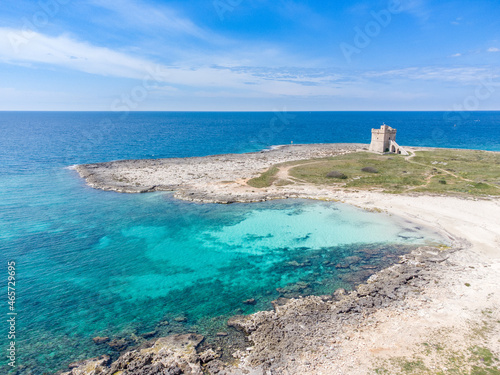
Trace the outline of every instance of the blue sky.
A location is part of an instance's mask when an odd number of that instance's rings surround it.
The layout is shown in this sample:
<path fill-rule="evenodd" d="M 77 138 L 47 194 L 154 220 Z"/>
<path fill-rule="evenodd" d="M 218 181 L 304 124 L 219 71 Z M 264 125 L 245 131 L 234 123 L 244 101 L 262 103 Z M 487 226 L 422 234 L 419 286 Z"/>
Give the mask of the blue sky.
<path fill-rule="evenodd" d="M 18 0 L 4 5 L 0 19 L 0 110 L 93 110 L 116 111 L 143 110 L 255 110 L 270 111 L 275 109 L 306 110 L 500 110 L 500 5 L 497 0 L 374 0 L 370 1 L 282 0 L 179 0 L 175 1 L 101 0 L 50 0 L 30 1 Z"/>

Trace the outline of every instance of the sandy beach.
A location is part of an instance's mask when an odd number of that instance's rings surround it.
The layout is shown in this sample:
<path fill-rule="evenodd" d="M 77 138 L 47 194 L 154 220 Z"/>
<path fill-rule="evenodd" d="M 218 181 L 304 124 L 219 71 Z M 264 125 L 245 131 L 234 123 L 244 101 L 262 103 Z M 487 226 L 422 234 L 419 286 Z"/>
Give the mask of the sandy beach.
<path fill-rule="evenodd" d="M 427 368 L 445 373 L 450 367 L 447 356 L 425 355 L 425 343 L 444 348 L 448 352 L 467 352 L 467 348 L 477 345 L 485 345 L 498 355 L 500 351 L 500 328 L 499 319 L 500 295 L 498 286 L 500 281 L 500 202 L 487 200 L 469 200 L 447 197 L 436 197 L 382 196 L 376 193 L 338 194 L 337 199 L 369 209 L 379 208 L 421 224 L 434 226 L 453 239 L 455 251 L 448 254 L 443 262 L 424 266 L 425 271 L 419 276 L 422 283 L 414 295 L 406 295 L 403 300 L 395 300 L 389 306 L 382 308 L 352 324 L 342 325 L 342 333 L 338 333 L 336 324 L 321 324 L 321 330 L 313 323 L 304 326 L 304 337 L 315 337 L 292 362 L 284 361 L 278 373 L 301 374 L 372 374 L 376 368 L 385 368 L 391 373 L 402 373 L 396 364 L 404 358 L 411 362 L 417 358 L 423 362 Z M 290 322 L 289 312 L 275 313 L 275 318 Z M 473 335 L 479 327 L 486 327 L 484 336 Z"/>
<path fill-rule="evenodd" d="M 282 198 L 304 198 L 340 201 L 383 214 L 394 215 L 417 224 L 431 227 L 437 230 L 453 244 L 451 248 L 423 248 L 402 258 L 399 263 L 371 277 L 367 282 L 350 293 L 319 297 L 313 296 L 276 303 L 274 311 L 259 312 L 248 317 L 237 317 L 229 324 L 247 334 L 252 344 L 244 351 L 232 354 L 237 361 L 231 366 L 218 361 L 216 356 L 208 362 L 200 361 L 200 353 L 192 353 L 191 373 L 229 374 L 397 374 L 402 373 L 443 374 L 452 373 L 456 367 L 469 372 L 475 350 L 487 348 L 495 357 L 500 354 L 500 200 L 493 198 L 468 198 L 411 194 L 403 195 L 385 194 L 378 191 L 351 191 L 302 183 L 258 189 L 246 185 L 247 180 L 257 176 L 272 165 L 289 161 L 333 156 L 364 149 L 366 145 L 356 144 L 283 146 L 270 151 L 241 155 L 223 155 L 200 158 L 124 161 L 77 166 L 77 170 L 90 187 L 121 192 L 174 191 L 176 197 L 190 201 L 223 203 L 259 201 Z M 279 172 L 280 177 L 288 177 L 285 165 Z M 462 357 L 470 360 L 459 361 Z"/>

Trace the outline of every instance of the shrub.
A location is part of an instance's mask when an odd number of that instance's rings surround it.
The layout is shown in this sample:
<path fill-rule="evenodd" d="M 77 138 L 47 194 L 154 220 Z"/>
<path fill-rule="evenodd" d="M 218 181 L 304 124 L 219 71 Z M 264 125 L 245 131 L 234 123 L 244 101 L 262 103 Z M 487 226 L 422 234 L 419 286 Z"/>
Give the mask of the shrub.
<path fill-rule="evenodd" d="M 439 179 L 439 183 L 445 185 L 443 184 L 447 184 L 446 180 L 441 179 L 440 181 Z"/>
<path fill-rule="evenodd" d="M 327 173 L 326 177 L 331 178 L 343 179 L 347 179 L 347 177 L 344 173 L 337 171 L 332 171 L 328 173 Z"/>
<path fill-rule="evenodd" d="M 372 173 L 378 173 L 378 170 L 372 167 L 365 167 L 361 169 L 363 172 Z"/>

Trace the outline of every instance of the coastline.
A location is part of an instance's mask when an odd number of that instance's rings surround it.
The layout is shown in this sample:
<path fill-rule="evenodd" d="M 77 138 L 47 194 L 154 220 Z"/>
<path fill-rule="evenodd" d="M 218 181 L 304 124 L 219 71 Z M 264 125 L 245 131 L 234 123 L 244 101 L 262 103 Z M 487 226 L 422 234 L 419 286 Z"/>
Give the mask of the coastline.
<path fill-rule="evenodd" d="M 97 189 L 125 193 L 143 193 L 157 191 L 174 191 L 176 198 L 192 201 L 207 203 L 230 203 L 239 202 L 243 203 L 263 201 L 283 197 L 300 197 L 298 193 L 293 196 L 284 195 L 279 191 L 268 194 L 246 185 L 246 181 L 257 176 L 275 164 L 314 158 L 331 157 L 361 150 L 367 150 L 368 144 L 307 144 L 305 145 L 282 145 L 263 151 L 241 154 L 227 154 L 197 157 L 161 159 L 125 160 L 79 165 L 74 168 L 89 186 Z"/>
<path fill-rule="evenodd" d="M 244 352 L 232 353 L 237 365 L 230 366 L 217 360 L 217 354 L 205 362 L 201 357 L 206 354 L 191 350 L 189 365 L 183 362 L 186 373 L 199 374 L 202 368 L 212 374 L 348 374 L 397 373 L 398 358 L 406 358 L 412 363 L 417 362 L 431 371 L 446 371 L 451 365 L 435 351 L 425 357 L 421 355 L 422 343 L 430 343 L 457 352 L 467 352 L 471 346 L 486 345 L 496 355 L 500 354 L 500 343 L 492 338 L 500 333 L 499 320 L 500 294 L 497 289 L 500 281 L 500 201 L 496 199 L 461 198 L 446 196 L 384 194 L 376 191 L 349 191 L 308 185 L 296 186 L 276 186 L 258 190 L 246 185 L 246 181 L 258 175 L 274 164 L 295 160 L 332 156 L 362 149 L 367 145 L 345 145 L 303 145 L 285 146 L 272 150 L 249 154 L 220 155 L 198 158 L 112 162 L 77 166 L 78 173 L 94 188 L 132 193 L 173 190 L 177 198 L 192 201 L 217 203 L 250 202 L 282 198 L 302 198 L 340 201 L 373 211 L 384 211 L 415 223 L 432 227 L 449 237 L 453 244 L 452 249 L 422 248 L 401 258 L 400 263 L 381 271 L 348 295 L 308 297 L 275 303 L 275 311 L 265 311 L 230 320 L 230 324 L 248 334 L 253 345 Z M 184 349 L 174 348 L 170 342 L 163 349 L 173 366 L 178 366 Z M 488 333 L 473 336 L 476 325 L 489 324 Z M 136 350 L 135 354 L 124 354 L 130 360 L 140 361 L 143 355 Z M 105 179 L 113 176 L 124 180 L 113 183 Z M 388 372 L 374 372 L 377 367 Z"/>

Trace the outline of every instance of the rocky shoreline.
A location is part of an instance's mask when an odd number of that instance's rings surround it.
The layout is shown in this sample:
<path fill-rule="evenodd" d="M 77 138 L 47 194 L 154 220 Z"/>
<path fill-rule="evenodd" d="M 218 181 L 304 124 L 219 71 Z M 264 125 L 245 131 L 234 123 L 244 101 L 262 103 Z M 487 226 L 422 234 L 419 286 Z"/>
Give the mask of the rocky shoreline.
<path fill-rule="evenodd" d="M 174 191 L 176 198 L 196 202 L 215 203 L 255 202 L 281 198 L 301 198 L 300 192 L 269 192 L 247 186 L 246 181 L 259 175 L 273 165 L 283 163 L 300 160 L 330 157 L 367 149 L 368 145 L 362 144 L 307 144 L 305 145 L 287 145 L 277 146 L 270 150 L 243 154 L 227 154 L 201 157 L 113 161 L 101 163 L 79 165 L 75 166 L 76 170 L 89 186 L 97 189 L 125 193 L 143 193 L 157 191 Z"/>
<path fill-rule="evenodd" d="M 151 340 L 132 350 L 124 353 L 112 363 L 108 355 L 71 364 L 70 371 L 57 373 L 61 375 L 89 375 L 93 374 L 112 375 L 169 374 L 216 375 L 312 373 L 307 361 L 303 363 L 298 359 L 313 348 L 328 347 L 332 348 L 329 360 L 334 360 L 336 355 L 335 344 L 343 339 L 347 328 L 360 325 L 371 317 L 375 311 L 392 307 L 404 307 L 406 298 L 418 296 L 421 289 L 435 280 L 435 276 L 445 267 L 450 255 L 464 246 L 463 242 L 457 241 L 452 249 L 445 250 L 431 247 L 421 247 L 409 254 L 402 256 L 398 263 L 371 276 L 368 281 L 349 293 L 340 288 L 331 295 L 313 296 L 291 299 L 281 298 L 273 302 L 274 311 L 263 311 L 247 316 L 235 316 L 229 319 L 228 325 L 244 333 L 252 345 L 242 350 L 238 350 L 229 354 L 236 360 L 232 363 L 220 361 L 223 348 L 208 347 L 201 345 L 205 337 L 197 334 L 172 335 Z M 297 373 L 298 365 L 301 370 Z"/>

